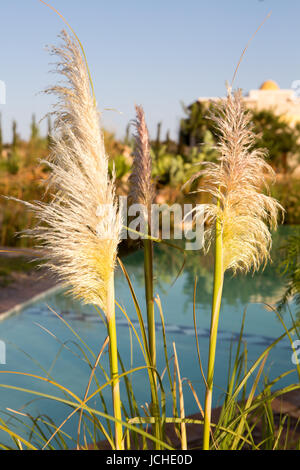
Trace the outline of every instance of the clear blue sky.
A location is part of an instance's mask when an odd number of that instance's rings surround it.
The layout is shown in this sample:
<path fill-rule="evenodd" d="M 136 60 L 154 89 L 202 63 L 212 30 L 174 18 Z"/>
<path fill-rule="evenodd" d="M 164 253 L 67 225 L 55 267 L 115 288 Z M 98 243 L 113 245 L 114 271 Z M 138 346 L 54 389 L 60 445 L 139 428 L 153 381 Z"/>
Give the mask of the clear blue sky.
<path fill-rule="evenodd" d="M 242 62 L 235 84 L 246 92 L 251 88 L 257 88 L 264 80 L 271 78 L 277 81 L 282 88 L 290 88 L 292 81 L 300 78 L 300 0 L 72 0 L 52 0 L 52 5 L 66 17 L 76 31 L 85 48 L 95 86 L 97 99 L 100 109 L 107 107 L 115 108 L 122 112 L 104 111 L 103 122 L 105 127 L 123 137 L 128 121 L 134 117 L 134 103 L 144 105 L 150 133 L 155 136 L 157 122 L 162 121 L 162 136 L 169 128 L 172 136 L 176 136 L 182 111 L 180 102 L 190 103 L 199 96 L 224 96 L 225 80 L 230 80 L 242 50 L 267 13 L 272 9 L 272 15 L 255 37 Z M 37 93 L 56 80 L 56 76 L 48 73 L 52 59 L 44 49 L 44 45 L 57 43 L 57 35 L 64 26 L 60 18 L 37 0 L 1 0 L 0 57 L 1 70 L 0 79 L 7 83 L 7 104 L 0 105 L 6 141 L 11 138 L 11 121 L 15 117 L 21 137 L 27 137 L 32 113 L 39 119 L 49 111 L 53 98 Z"/>

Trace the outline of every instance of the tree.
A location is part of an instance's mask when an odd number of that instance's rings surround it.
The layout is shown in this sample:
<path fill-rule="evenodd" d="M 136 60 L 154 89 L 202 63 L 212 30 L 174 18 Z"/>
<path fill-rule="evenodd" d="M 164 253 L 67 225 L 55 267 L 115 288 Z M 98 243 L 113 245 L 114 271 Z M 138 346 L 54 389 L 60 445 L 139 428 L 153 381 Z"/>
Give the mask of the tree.
<path fill-rule="evenodd" d="M 215 131 L 213 123 L 208 117 L 209 111 L 211 105 L 198 101 L 187 107 L 183 104 L 182 104 L 184 112 L 188 116 L 181 120 L 180 124 L 179 139 L 179 144 L 193 147 L 200 144 L 204 142 L 204 138 L 207 130 L 208 130 L 213 134 L 215 134 Z"/>
<path fill-rule="evenodd" d="M 270 159 L 274 166 L 280 167 L 286 174 L 288 167 L 288 157 L 295 154 L 300 155 L 300 147 L 299 143 L 300 133 L 300 129 L 299 125 L 292 127 L 284 118 L 284 116 L 275 114 L 272 110 L 264 110 L 258 111 L 256 110 L 252 112 L 252 119 L 254 126 L 254 131 L 258 137 L 255 147 L 260 148 L 266 148 L 268 151 Z"/>

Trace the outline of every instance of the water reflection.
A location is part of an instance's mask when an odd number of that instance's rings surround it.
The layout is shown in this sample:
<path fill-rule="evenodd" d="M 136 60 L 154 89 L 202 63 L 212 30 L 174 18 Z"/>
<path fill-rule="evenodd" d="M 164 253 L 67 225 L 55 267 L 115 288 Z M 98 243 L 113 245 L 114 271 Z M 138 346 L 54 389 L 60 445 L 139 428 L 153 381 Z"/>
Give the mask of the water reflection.
<path fill-rule="evenodd" d="M 198 333 L 200 337 L 208 337 L 210 318 L 211 295 L 213 286 L 213 256 L 209 253 L 206 257 L 196 252 L 189 252 L 186 257 L 184 268 L 178 279 L 174 282 L 182 266 L 184 258 L 181 251 L 160 244 L 155 246 L 155 292 L 159 294 L 162 301 L 167 330 L 171 333 L 187 335 L 194 335 L 193 324 L 193 301 L 195 276 L 197 279 L 197 291 L 196 298 Z M 234 338 L 240 328 L 240 322 L 243 310 L 247 308 L 249 320 L 245 333 L 248 339 L 254 342 L 254 338 L 262 344 L 270 344 L 270 338 L 280 334 L 280 323 L 275 316 L 267 313 L 264 306 L 259 303 L 265 303 L 274 306 L 280 297 L 284 288 L 284 280 L 280 275 L 278 268 L 280 257 L 280 247 L 292 229 L 288 227 L 281 227 L 273 238 L 272 263 L 268 264 L 264 271 L 250 275 L 240 275 L 233 277 L 228 273 L 225 279 L 220 328 L 220 334 L 223 339 L 228 341 Z M 47 303 L 60 314 L 70 321 L 76 320 L 90 324 L 99 323 L 99 316 L 93 306 L 84 306 L 62 293 L 58 294 L 49 298 Z M 130 276 L 142 309 L 145 309 L 143 259 L 143 252 L 140 251 L 122 259 Z M 120 269 L 116 275 L 116 298 L 125 308 L 133 323 L 137 323 L 136 316 L 128 286 Z M 44 301 L 30 307 L 30 314 L 35 314 L 40 316 L 52 314 Z M 127 321 L 118 309 L 117 311 L 117 321 L 120 326 L 127 326 Z M 157 321 L 157 328 L 161 324 Z"/>
<path fill-rule="evenodd" d="M 275 304 L 278 300 L 284 289 L 284 280 L 281 276 L 278 270 L 278 266 L 280 259 L 280 252 L 279 248 L 287 237 L 293 230 L 291 227 L 283 226 L 273 236 L 273 246 L 271 255 L 272 261 L 268 264 L 264 270 L 254 274 L 232 276 L 230 273 L 226 273 L 225 279 L 223 299 L 226 304 L 234 306 L 256 302 L 264 302 L 270 304 Z M 182 290 L 185 297 L 190 302 L 193 298 L 195 277 L 197 277 L 197 284 L 196 305 L 206 305 L 210 303 L 213 284 L 213 257 L 211 253 L 206 256 L 197 252 L 187 252 L 183 273 L 181 275 L 183 282 Z M 166 293 L 174 281 L 182 266 L 184 258 L 182 252 L 162 244 L 156 244 L 155 249 L 155 281 L 156 289 Z M 137 283 L 141 286 L 143 285 L 143 253 L 139 252 L 132 256 L 125 258 L 124 262 L 129 273 L 131 273 Z"/>

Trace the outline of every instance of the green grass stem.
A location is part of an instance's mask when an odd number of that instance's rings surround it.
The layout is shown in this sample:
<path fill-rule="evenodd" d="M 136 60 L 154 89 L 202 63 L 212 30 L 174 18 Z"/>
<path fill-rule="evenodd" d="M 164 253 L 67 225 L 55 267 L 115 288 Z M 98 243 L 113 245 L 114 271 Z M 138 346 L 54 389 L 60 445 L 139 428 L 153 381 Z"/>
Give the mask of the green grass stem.
<path fill-rule="evenodd" d="M 213 293 L 212 308 L 210 334 L 209 351 L 207 375 L 204 415 L 203 444 L 203 450 L 209 450 L 211 419 L 212 401 L 213 383 L 217 335 L 220 309 L 221 303 L 224 277 L 223 262 L 223 253 L 221 223 L 217 218 L 216 223 L 215 248 L 214 286 Z"/>
<path fill-rule="evenodd" d="M 146 297 L 147 315 L 148 337 L 150 360 L 151 365 L 155 370 L 156 366 L 156 346 L 155 323 L 153 283 L 153 241 L 147 238 L 148 239 L 144 239 L 144 267 L 145 289 Z M 153 428 L 154 435 L 159 439 L 161 436 L 159 418 L 159 406 L 157 397 L 157 383 L 156 376 L 154 376 L 154 383 L 153 385 L 156 389 L 156 393 L 152 390 L 151 408 L 151 412 L 156 419 Z M 156 450 L 160 450 L 158 446 Z"/>
<path fill-rule="evenodd" d="M 117 339 L 116 329 L 115 312 L 114 285 L 114 275 L 112 274 L 109 283 L 107 297 L 108 298 L 107 305 L 107 314 L 108 322 L 107 322 L 109 341 L 109 354 L 112 383 L 112 393 L 114 416 L 117 421 L 115 421 L 115 445 L 117 450 L 123 450 L 124 446 L 122 432 L 122 425 L 120 422 L 122 419 L 121 408 L 121 404 L 119 384 L 118 362 Z"/>

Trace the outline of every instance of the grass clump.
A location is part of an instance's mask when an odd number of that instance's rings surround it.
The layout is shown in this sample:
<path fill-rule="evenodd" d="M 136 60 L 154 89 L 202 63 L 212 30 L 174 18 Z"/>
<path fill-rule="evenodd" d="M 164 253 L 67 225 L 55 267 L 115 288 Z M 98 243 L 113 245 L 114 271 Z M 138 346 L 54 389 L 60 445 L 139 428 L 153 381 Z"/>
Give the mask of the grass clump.
<path fill-rule="evenodd" d="M 0 371 L 0 375 L 9 374 L 51 385 L 56 392 L 43 391 L 2 383 L 0 387 L 47 399 L 66 406 L 69 412 L 61 423 L 55 423 L 47 416 L 32 417 L 28 412 L 9 410 L 30 433 L 26 438 L 9 426 L 10 420 L 0 422 L 0 428 L 10 436 L 13 445 L 2 444 L 2 448 L 34 449 L 103 448 L 102 439 L 115 450 L 154 448 L 158 450 L 179 448 L 188 450 L 188 425 L 199 425 L 199 439 L 194 446 L 206 450 L 276 449 L 289 447 L 290 430 L 285 426 L 289 418 L 282 416 L 276 427 L 271 402 L 280 395 L 299 389 L 299 382 L 275 391 L 283 376 L 290 374 L 293 370 L 261 385 L 267 356 L 279 342 L 287 338 L 292 342 L 292 333 L 298 333 L 297 322 L 289 330 L 280 318 L 284 333 L 267 347 L 250 366 L 247 360 L 247 349 L 243 344 L 243 321 L 234 359 L 228 373 L 228 382 L 219 416 L 212 420 L 212 400 L 218 327 L 223 290 L 224 272 L 255 271 L 268 262 L 271 243 L 270 227 L 276 228 L 278 213 L 283 209 L 274 198 L 263 193 L 262 186 L 268 187 L 268 176 L 273 176 L 273 171 L 264 158 L 264 152 L 253 148 L 255 137 L 241 99 L 241 92 L 232 93 L 228 88 L 228 96 L 211 116 L 218 129 L 217 161 L 206 162 L 198 175 L 202 177 L 203 189 L 210 199 L 204 208 L 206 251 L 214 245 L 214 269 L 208 363 L 206 372 L 202 364 L 196 324 L 196 282 L 194 286 L 194 319 L 197 355 L 205 390 L 204 407 L 193 385 L 181 375 L 180 360 L 174 342 L 169 355 L 163 311 L 159 296 L 154 297 L 153 239 L 151 235 L 151 206 L 154 196 L 151 151 L 143 108 L 136 107 L 137 116 L 133 168 L 129 182 L 131 200 L 145 205 L 143 237 L 146 321 L 126 267 L 117 256 L 122 220 L 115 198 L 115 172 L 109 166 L 91 79 L 82 47 L 76 39 L 62 32 L 63 45 L 50 50 L 60 58 L 56 68 L 66 81 L 46 91 L 58 96 L 55 126 L 57 134 L 51 138 L 52 152 L 44 163 L 48 168 L 48 199 L 33 203 L 25 202 L 37 222 L 27 233 L 35 238 L 43 248 L 47 266 L 54 272 L 74 297 L 94 306 L 107 331 L 107 337 L 96 353 L 58 313 L 53 312 L 75 337 L 81 358 L 90 372 L 89 379 L 80 396 L 54 379 L 49 371 L 42 375 L 11 371 Z M 116 308 L 120 309 L 129 324 L 132 365 L 126 368 L 117 343 Z M 139 328 L 115 296 L 114 274 L 117 261 L 127 282 Z M 183 385 L 187 381 L 201 416 L 195 419 L 186 417 Z M 150 381 L 147 402 L 140 408 L 135 395 L 135 380 L 139 380 L 139 374 Z M 164 356 L 164 370 L 157 370 L 156 326 L 159 326 Z M 64 424 L 74 417 L 78 418 L 77 439 L 64 432 Z M 136 343 L 144 363 L 135 365 L 132 342 Z M 39 138 L 33 121 L 32 140 Z M 262 423 L 260 438 L 256 435 L 258 421 Z M 69 348 L 69 344 L 56 338 L 62 348 Z M 110 400 L 105 393 L 109 387 L 112 391 Z M 295 439 L 294 447 L 299 449 L 299 438 Z M 296 364 L 296 369 L 300 378 L 300 365 Z M 106 354 L 106 368 L 102 362 Z M 158 312 L 159 323 L 154 317 Z M 282 441 L 283 431 L 287 434 Z"/>

